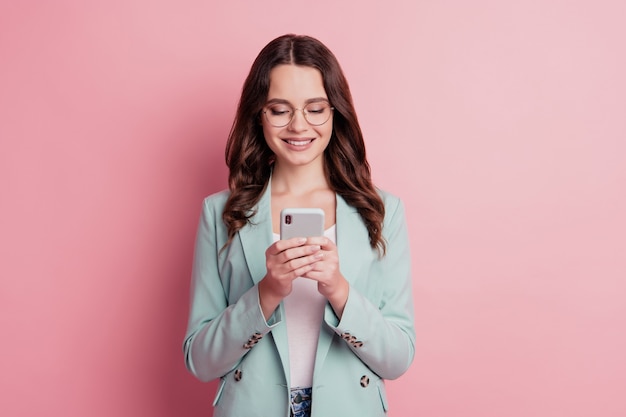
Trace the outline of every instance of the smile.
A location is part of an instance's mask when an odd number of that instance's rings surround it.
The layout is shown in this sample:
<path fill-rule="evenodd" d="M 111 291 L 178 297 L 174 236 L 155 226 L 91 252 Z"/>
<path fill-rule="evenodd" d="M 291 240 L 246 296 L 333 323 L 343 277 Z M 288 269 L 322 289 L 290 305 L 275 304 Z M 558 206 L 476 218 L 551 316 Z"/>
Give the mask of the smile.
<path fill-rule="evenodd" d="M 295 146 L 305 146 L 311 143 L 315 139 L 307 139 L 305 140 L 283 140 L 290 145 Z"/>

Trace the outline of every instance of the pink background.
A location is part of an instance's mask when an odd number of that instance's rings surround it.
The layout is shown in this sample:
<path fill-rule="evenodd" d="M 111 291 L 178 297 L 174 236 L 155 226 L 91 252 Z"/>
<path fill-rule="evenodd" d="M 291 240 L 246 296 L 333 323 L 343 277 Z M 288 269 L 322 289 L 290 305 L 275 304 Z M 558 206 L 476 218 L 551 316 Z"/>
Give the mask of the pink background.
<path fill-rule="evenodd" d="M 208 416 L 215 384 L 199 384 L 184 369 L 180 345 L 185 331 L 192 246 L 202 197 L 226 187 L 223 150 L 241 85 L 255 55 L 271 38 L 289 31 L 317 36 L 336 53 L 351 83 L 377 184 L 404 198 L 412 241 L 418 340 L 415 364 L 403 378 L 389 383 L 392 416 L 533 417 L 626 416 L 626 28 L 626 3 L 620 0 L 442 1 L 258 1 L 1 1 L 0 6 L 0 332 L 0 416 Z"/>

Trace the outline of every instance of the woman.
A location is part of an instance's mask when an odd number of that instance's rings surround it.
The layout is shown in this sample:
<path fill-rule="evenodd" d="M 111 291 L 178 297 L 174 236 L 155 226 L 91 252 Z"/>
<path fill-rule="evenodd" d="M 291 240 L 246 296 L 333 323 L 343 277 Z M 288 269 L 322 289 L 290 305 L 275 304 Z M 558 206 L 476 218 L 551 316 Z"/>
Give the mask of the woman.
<path fill-rule="evenodd" d="M 195 249 L 189 322 L 184 347 L 187 368 L 202 381 L 221 378 L 214 403 L 215 417 L 272 416 L 386 416 L 387 406 L 383 379 L 395 379 L 407 370 L 414 356 L 414 336 L 409 249 L 403 206 L 398 199 L 373 187 L 363 139 L 347 82 L 334 55 L 321 42 L 308 36 L 284 35 L 270 42 L 256 59 L 245 82 L 226 150 L 226 161 L 229 168 L 229 190 L 205 198 Z M 324 236 L 279 240 L 280 211 L 287 207 L 322 207 L 326 220 Z"/>

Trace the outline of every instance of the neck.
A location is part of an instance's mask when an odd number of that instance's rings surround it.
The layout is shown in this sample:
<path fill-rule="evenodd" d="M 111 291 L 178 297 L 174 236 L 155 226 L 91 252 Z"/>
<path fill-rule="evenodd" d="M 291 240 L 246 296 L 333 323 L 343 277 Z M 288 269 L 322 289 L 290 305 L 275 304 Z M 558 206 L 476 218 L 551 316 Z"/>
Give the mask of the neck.
<path fill-rule="evenodd" d="M 314 166 L 309 165 L 303 166 L 282 166 L 276 162 L 273 170 L 272 177 L 272 193 L 277 193 L 279 194 L 286 193 L 294 195 L 309 193 L 314 190 L 325 189 L 330 189 L 329 185 L 325 176 L 323 167 L 321 164 Z"/>

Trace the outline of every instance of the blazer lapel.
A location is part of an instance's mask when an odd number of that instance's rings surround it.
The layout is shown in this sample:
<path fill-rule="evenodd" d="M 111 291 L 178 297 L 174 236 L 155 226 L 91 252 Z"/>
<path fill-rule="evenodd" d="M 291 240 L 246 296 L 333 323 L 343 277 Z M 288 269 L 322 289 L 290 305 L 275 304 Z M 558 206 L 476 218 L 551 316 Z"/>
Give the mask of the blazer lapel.
<path fill-rule="evenodd" d="M 244 227 L 238 232 L 241 241 L 246 264 L 253 282 L 257 284 L 262 280 L 266 273 L 266 264 L 265 251 L 273 242 L 273 237 L 271 207 L 271 177 L 264 192 L 256 206 L 256 212 L 251 219 L 251 222 Z M 282 321 L 276 326 L 272 328 L 271 334 L 275 342 L 283 367 L 286 380 L 289 381 L 290 373 L 288 351 L 288 344 L 283 303 L 278 306 L 278 320 Z"/>
<path fill-rule="evenodd" d="M 273 242 L 272 222 L 271 211 L 271 181 L 269 181 L 267 186 L 255 208 L 256 212 L 250 220 L 251 221 L 238 232 L 241 240 L 245 259 L 247 265 L 253 282 L 256 284 L 266 275 L 266 266 L 265 251 Z"/>
<path fill-rule="evenodd" d="M 345 278 L 352 284 L 359 275 L 359 271 L 363 266 L 362 256 L 372 250 L 370 245 L 368 232 L 359 214 L 355 208 L 349 205 L 341 196 L 337 195 L 336 224 L 337 241 L 338 253 L 340 261 L 340 270 Z"/>
<path fill-rule="evenodd" d="M 352 285 L 360 274 L 360 270 L 362 267 L 362 254 L 371 251 L 368 233 L 357 210 L 351 206 L 340 196 L 336 194 L 336 236 L 339 259 L 340 259 L 340 271 L 347 281 Z M 316 355 L 315 370 L 320 369 L 329 350 L 332 340 L 335 335 L 334 331 L 322 323 Z M 328 302 L 325 308 L 325 317 L 334 317 L 334 312 Z"/>

